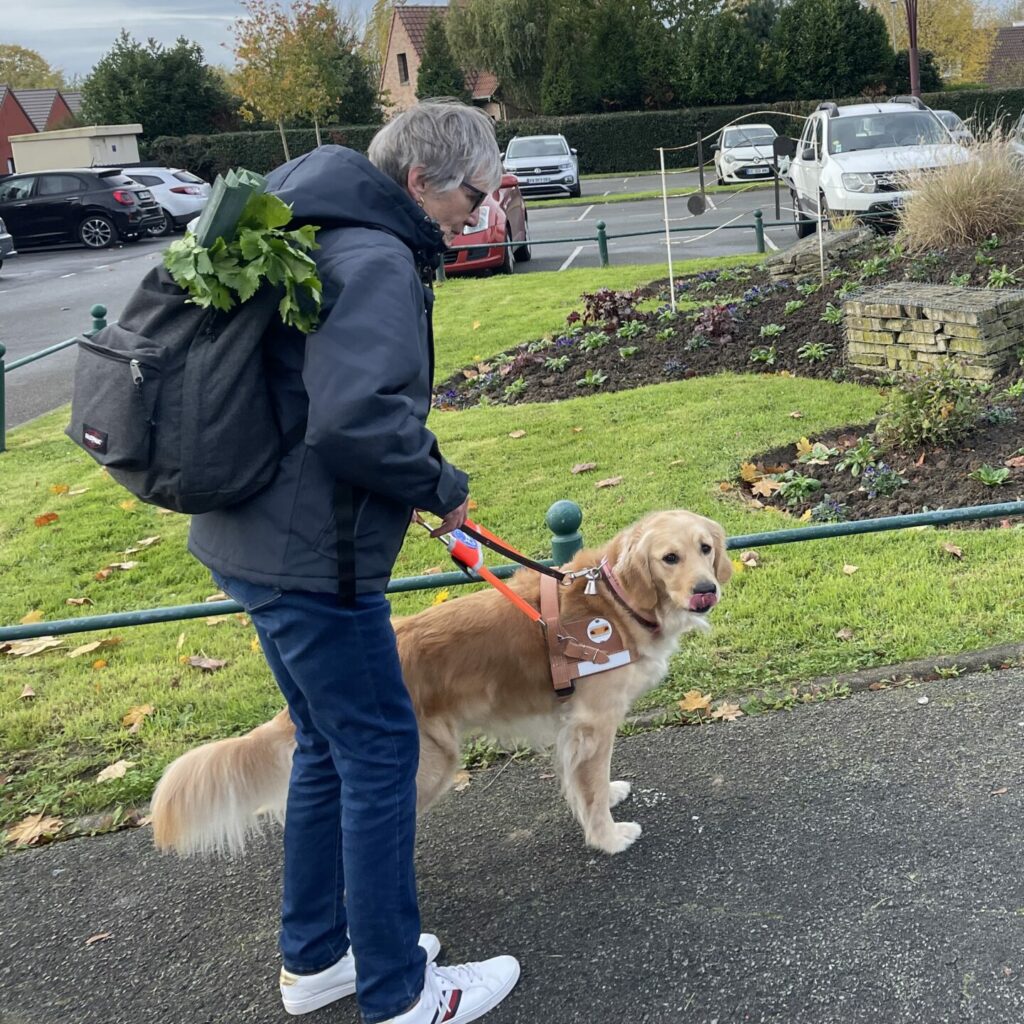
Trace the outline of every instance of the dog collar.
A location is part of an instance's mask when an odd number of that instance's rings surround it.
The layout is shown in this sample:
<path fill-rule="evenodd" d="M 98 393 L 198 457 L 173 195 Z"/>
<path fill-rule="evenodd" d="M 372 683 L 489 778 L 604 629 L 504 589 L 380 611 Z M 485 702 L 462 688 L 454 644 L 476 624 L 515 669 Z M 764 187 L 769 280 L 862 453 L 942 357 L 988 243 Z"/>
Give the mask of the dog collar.
<path fill-rule="evenodd" d="M 616 600 L 630 615 L 636 622 L 651 632 L 657 632 L 660 628 L 659 623 L 643 616 L 632 607 L 626 598 L 622 587 L 610 564 L 604 558 L 599 566 L 602 575 L 607 583 L 612 594 Z"/>

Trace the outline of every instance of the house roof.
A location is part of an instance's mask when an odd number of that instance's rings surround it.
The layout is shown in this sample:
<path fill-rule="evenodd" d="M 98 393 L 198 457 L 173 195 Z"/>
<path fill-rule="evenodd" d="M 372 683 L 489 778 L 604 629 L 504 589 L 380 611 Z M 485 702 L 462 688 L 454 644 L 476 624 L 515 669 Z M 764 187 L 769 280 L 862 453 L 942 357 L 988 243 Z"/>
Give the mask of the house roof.
<path fill-rule="evenodd" d="M 1002 27 L 998 31 L 985 78 L 987 84 L 994 86 L 1024 85 L 1024 25 L 1018 23 L 1008 27 Z"/>
<path fill-rule="evenodd" d="M 395 9 L 395 17 L 401 20 L 418 57 L 422 56 L 428 26 L 434 16 L 445 17 L 449 10 L 448 6 L 416 5 L 404 5 Z M 498 80 L 492 73 L 485 71 L 471 71 L 466 74 L 466 84 L 474 99 L 490 99 L 497 90 Z"/>
<path fill-rule="evenodd" d="M 27 115 L 39 132 L 44 131 L 58 91 L 55 87 L 48 89 L 18 89 L 12 90 Z"/>
<path fill-rule="evenodd" d="M 82 106 L 82 93 L 79 91 L 66 91 L 62 90 L 61 94 L 72 113 L 76 115 L 80 113 Z"/>

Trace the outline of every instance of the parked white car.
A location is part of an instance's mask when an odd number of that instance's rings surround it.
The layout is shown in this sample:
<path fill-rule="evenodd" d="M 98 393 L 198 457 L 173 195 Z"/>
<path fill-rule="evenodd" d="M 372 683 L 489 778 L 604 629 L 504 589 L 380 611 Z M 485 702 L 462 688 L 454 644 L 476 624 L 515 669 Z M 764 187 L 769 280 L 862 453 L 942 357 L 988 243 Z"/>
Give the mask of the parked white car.
<path fill-rule="evenodd" d="M 506 172 L 516 175 L 521 193 L 525 196 L 561 196 L 580 197 L 581 191 L 577 151 L 571 148 L 563 135 L 515 136 L 509 143 L 506 151 L 502 156 Z"/>
<path fill-rule="evenodd" d="M 975 143 L 975 137 L 972 131 L 959 115 L 949 110 L 937 110 L 933 112 L 948 130 L 956 142 L 966 145 Z"/>
<path fill-rule="evenodd" d="M 737 124 L 723 129 L 713 149 L 717 185 L 728 183 L 772 178 L 775 160 L 773 146 L 777 133 L 770 124 Z"/>
<path fill-rule="evenodd" d="M 896 212 L 910 195 L 904 177 L 907 172 L 937 168 L 970 160 L 968 150 L 953 141 L 949 132 L 930 109 L 915 97 L 899 97 L 890 102 L 839 106 L 830 102 L 820 104 L 816 111 L 808 118 L 791 163 L 788 175 L 798 238 L 814 232 L 814 223 L 800 223 L 807 218 L 872 214 L 865 222 L 872 223 Z"/>
<path fill-rule="evenodd" d="M 151 235 L 166 235 L 185 226 L 202 211 L 210 195 L 211 186 L 201 178 L 183 169 L 156 167 L 133 167 L 123 169 L 134 181 L 150 190 L 162 208 L 164 219 L 162 224 L 149 230 Z"/>
<path fill-rule="evenodd" d="M 1011 147 L 1018 157 L 1024 160 L 1024 113 L 1022 113 L 1009 134 L 1009 141 Z"/>

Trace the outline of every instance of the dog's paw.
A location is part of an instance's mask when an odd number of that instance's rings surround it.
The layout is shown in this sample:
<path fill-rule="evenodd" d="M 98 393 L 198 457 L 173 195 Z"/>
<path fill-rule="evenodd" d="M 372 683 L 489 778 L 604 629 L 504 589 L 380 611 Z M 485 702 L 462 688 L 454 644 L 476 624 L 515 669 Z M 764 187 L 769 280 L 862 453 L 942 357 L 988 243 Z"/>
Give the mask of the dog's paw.
<path fill-rule="evenodd" d="M 642 827 L 636 822 L 613 823 L 611 829 L 599 838 L 588 837 L 588 842 L 593 846 L 609 854 L 621 853 L 630 847 L 642 834 Z"/>
<path fill-rule="evenodd" d="M 615 807 L 629 797 L 631 790 L 631 783 L 624 780 L 609 782 L 609 807 Z"/>

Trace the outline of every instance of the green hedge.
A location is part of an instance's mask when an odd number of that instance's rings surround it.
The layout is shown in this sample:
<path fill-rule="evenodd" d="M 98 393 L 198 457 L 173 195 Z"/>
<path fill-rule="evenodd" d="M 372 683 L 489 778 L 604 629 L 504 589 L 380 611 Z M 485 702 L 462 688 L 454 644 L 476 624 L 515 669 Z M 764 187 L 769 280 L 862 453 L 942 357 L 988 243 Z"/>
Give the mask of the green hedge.
<path fill-rule="evenodd" d="M 741 115 L 769 111 L 758 119 L 772 124 L 782 134 L 796 135 L 799 124 L 791 115 L 805 116 L 814 110 L 817 101 L 796 101 L 772 104 L 694 108 L 652 112 L 632 112 L 562 117 L 532 117 L 497 123 L 498 140 L 503 149 L 514 135 L 562 133 L 579 152 L 581 173 L 617 173 L 658 167 L 657 146 L 674 147 L 694 142 L 698 135 L 708 135 Z M 152 141 L 145 156 L 165 166 L 183 167 L 208 178 L 237 165 L 264 173 L 284 161 L 280 137 L 276 130 L 174 138 L 164 137 Z M 937 109 L 952 109 L 965 118 L 975 116 L 982 125 L 999 116 L 1016 118 L 1024 109 L 1024 89 L 996 91 L 946 91 L 923 96 L 924 101 Z M 323 139 L 365 152 L 378 126 L 352 126 L 327 129 Z M 292 157 L 315 148 L 315 134 L 309 129 L 287 131 Z M 680 151 L 666 154 L 666 166 L 677 168 L 695 164 L 695 146 Z M 710 147 L 704 155 L 710 160 Z"/>

